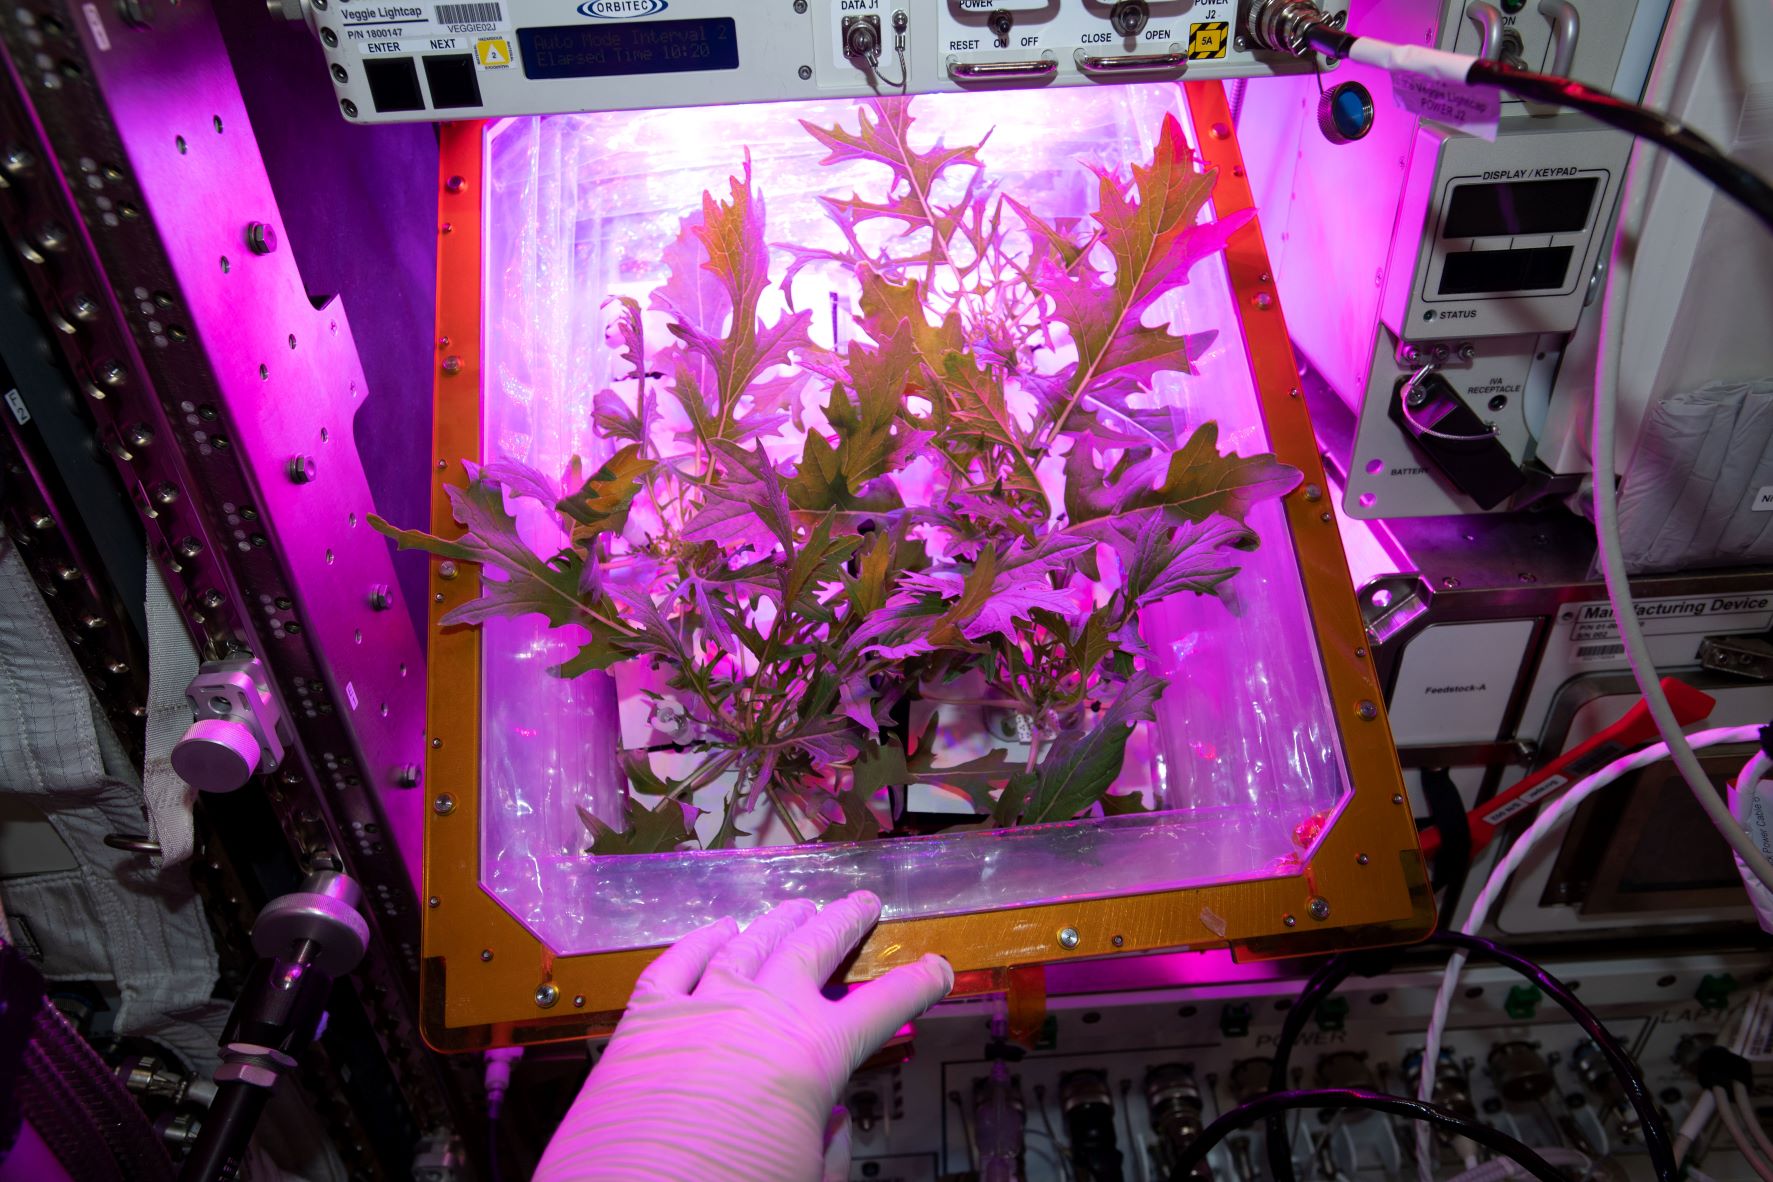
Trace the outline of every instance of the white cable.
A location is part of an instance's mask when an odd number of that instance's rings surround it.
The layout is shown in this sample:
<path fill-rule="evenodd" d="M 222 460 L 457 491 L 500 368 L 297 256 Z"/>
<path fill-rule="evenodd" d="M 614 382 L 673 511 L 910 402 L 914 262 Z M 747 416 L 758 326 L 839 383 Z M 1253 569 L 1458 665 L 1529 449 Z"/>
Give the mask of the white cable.
<path fill-rule="evenodd" d="M 1758 749 L 1729 787 L 1728 800 L 1731 815 L 1764 847 L 1773 829 L 1757 786 L 1773 774 L 1773 761 Z M 1756 879 L 1739 856 L 1733 855 L 1760 924 L 1765 931 L 1773 932 L 1773 891 Z"/>
<path fill-rule="evenodd" d="M 1615 481 L 1617 388 L 1622 359 L 1631 265 L 1631 245 L 1637 240 L 1637 225 L 1648 202 L 1647 158 L 1653 149 L 1636 142 L 1622 184 L 1622 195 L 1602 302 L 1592 408 L 1591 464 L 1593 469 L 1595 522 L 1602 571 L 1619 636 L 1637 685 L 1678 770 L 1704 812 L 1756 879 L 1773 889 L 1773 864 L 1729 811 L 1685 739 L 1660 684 L 1635 610 L 1618 529 Z M 1674 0 L 1645 95 L 1646 105 L 1664 107 L 1695 24 L 1697 0 Z"/>
<path fill-rule="evenodd" d="M 1474 936 L 1482 929 L 1510 877 L 1547 836 L 1557 830 L 1591 796 L 1626 774 L 1664 759 L 1670 751 L 1666 743 L 1657 743 L 1620 758 L 1578 782 L 1546 808 L 1508 849 L 1475 898 L 1461 931 Z M 1423 1063 L 1438 1063 L 1450 1008 L 1468 954 L 1461 948 L 1449 958 L 1432 1009 L 1423 1052 Z M 1754 740 L 1759 737 L 1756 726 L 1716 728 L 1695 734 L 1690 741 L 1695 748 Z M 1423 1133 L 1426 1128 L 1417 1129 L 1417 1163 L 1420 1182 L 1433 1182 L 1433 1161 Z M 1432 1073 L 1424 1070 L 1418 1083 L 1418 1099 L 1432 1101 Z"/>
<path fill-rule="evenodd" d="M 1735 1105 L 1727 1095 L 1722 1087 L 1716 1087 L 1711 1090 L 1719 1113 L 1728 1132 L 1737 1149 L 1759 1179 L 1763 1182 L 1773 1182 L 1773 1166 L 1764 1161 L 1755 1150 L 1755 1146 L 1743 1126 Z"/>
<path fill-rule="evenodd" d="M 1453 1177 L 1449 1182 L 1499 1182 L 1524 1175 L 1524 1171 L 1510 1159 L 1498 1158 L 1473 1167 Z M 1533 1149 L 1536 1153 L 1552 1166 L 1567 1166 L 1583 1170 L 1589 1169 L 1592 1163 L 1588 1156 L 1574 1149 L 1558 1146 Z"/>
<path fill-rule="evenodd" d="M 1674 1139 L 1672 1149 L 1677 1165 L 1681 1164 L 1694 1145 L 1702 1139 L 1716 1114 L 1716 1098 L 1709 1089 L 1700 1093 L 1680 1127 Z"/>
<path fill-rule="evenodd" d="M 1413 44 L 1392 44 L 1362 35 L 1349 48 L 1349 60 L 1393 72 L 1408 72 L 1463 85 L 1476 58 Z"/>
<path fill-rule="evenodd" d="M 1746 1085 L 1738 1081 L 1733 1084 L 1731 1095 L 1745 1126 L 1762 1158 L 1773 1164 L 1773 1143 L 1763 1127 Z"/>

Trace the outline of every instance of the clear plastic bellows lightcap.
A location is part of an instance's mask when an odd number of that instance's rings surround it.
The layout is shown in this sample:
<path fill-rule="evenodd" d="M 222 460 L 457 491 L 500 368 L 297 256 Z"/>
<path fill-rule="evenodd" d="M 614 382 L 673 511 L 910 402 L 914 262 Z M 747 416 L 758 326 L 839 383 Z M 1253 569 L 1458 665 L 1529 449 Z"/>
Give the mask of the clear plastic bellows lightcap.
<path fill-rule="evenodd" d="M 551 950 L 563 956 L 656 945 L 722 914 L 748 919 L 782 898 L 877 891 L 890 918 L 942 916 L 1295 873 L 1348 787 L 1294 552 L 1278 501 L 1301 476 L 1270 454 L 1220 251 L 1243 219 L 1213 216 L 1213 182 L 1188 143 L 1178 87 L 1149 86 L 509 119 L 486 132 L 482 452 L 451 500 L 461 537 L 401 534 L 403 543 L 484 565 L 481 594 L 448 620 L 480 631 L 481 885 Z"/>

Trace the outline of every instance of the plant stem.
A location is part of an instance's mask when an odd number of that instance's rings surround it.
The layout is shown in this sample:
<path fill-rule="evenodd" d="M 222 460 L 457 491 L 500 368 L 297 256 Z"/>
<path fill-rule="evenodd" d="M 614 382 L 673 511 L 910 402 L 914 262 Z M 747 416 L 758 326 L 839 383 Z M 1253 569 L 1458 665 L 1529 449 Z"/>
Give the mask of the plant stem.
<path fill-rule="evenodd" d="M 781 817 L 789 831 L 795 844 L 806 844 L 807 840 L 799 828 L 787 807 L 778 794 L 773 778 L 765 784 L 765 791 L 773 806 Z"/>
<path fill-rule="evenodd" d="M 729 767 L 736 757 L 736 752 L 729 750 L 709 759 L 695 774 L 692 779 L 669 794 L 670 799 L 682 801 L 686 798 L 693 798 L 694 794 L 710 784 Z"/>

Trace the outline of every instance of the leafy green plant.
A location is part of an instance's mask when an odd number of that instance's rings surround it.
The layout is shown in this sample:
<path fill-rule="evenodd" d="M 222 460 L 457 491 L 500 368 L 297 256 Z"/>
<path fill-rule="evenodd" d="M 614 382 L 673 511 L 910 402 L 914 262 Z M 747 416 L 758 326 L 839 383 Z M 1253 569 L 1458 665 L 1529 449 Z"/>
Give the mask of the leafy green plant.
<path fill-rule="evenodd" d="M 858 338 L 840 351 L 814 345 L 805 308 L 765 318 L 773 257 L 748 159 L 723 200 L 709 193 L 667 256 L 669 278 L 649 299 L 671 336 L 649 342 L 646 311 L 632 298 L 611 302 L 626 378 L 595 398 L 595 428 L 616 450 L 591 473 L 576 459 L 559 480 L 511 460 L 470 468 L 467 485 L 448 489 L 460 535 L 447 538 L 373 522 L 402 546 L 486 567 L 480 599 L 452 610 L 446 625 L 535 612 L 583 634 L 577 655 L 550 672 L 566 678 L 636 660 L 657 671 L 652 724 L 693 760 L 683 776 L 660 775 L 645 751 L 623 756 L 630 791 L 620 828 L 586 813 L 593 853 L 667 852 L 695 841 L 693 797 L 716 784 L 728 785 L 722 822 L 708 848 L 734 847 L 748 818 L 774 811 L 794 840 L 851 841 L 882 836 L 882 789 L 923 782 L 966 795 L 983 825 L 999 827 L 1145 810 L 1139 796 L 1112 794 L 1134 726 L 1150 718 L 1161 689 L 1139 636 L 1140 611 L 1175 594 L 1222 594 L 1257 538 L 1244 519 L 1254 503 L 1289 492 L 1301 475 L 1271 455 L 1222 454 L 1213 422 L 1186 425 L 1144 393 L 1160 371 L 1186 371 L 1203 344 L 1144 321 L 1156 302 L 1186 283 L 1191 266 L 1220 250 L 1245 217 L 1200 221 L 1216 175 L 1196 169 L 1175 119 L 1164 121 L 1152 159 L 1124 176 L 1098 167 L 1093 218 L 1046 218 L 988 181 L 976 145 L 916 148 L 910 100 L 877 100 L 859 108 L 857 128 L 802 125 L 828 150 L 825 165 L 869 161 L 890 174 L 876 197 L 820 198 L 846 245 L 838 250 L 782 244 L 784 293 L 807 266 L 849 272 L 859 289 Z M 1031 740 L 1021 760 L 1000 749 L 957 765 L 940 764 L 933 724 L 914 736 L 903 726 L 903 703 L 964 681 L 1026 721 Z M 511 501 L 541 502 L 558 520 L 559 546 L 542 554 L 520 539 Z"/>

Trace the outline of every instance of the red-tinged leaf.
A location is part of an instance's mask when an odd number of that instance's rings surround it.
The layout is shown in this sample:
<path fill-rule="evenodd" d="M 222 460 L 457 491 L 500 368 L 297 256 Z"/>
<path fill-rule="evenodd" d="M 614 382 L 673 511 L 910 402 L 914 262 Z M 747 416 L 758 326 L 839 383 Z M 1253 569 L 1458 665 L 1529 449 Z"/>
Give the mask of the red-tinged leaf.
<path fill-rule="evenodd" d="M 693 236 L 707 260 L 700 269 L 713 279 L 713 286 L 684 274 L 682 244 L 667 254 L 672 280 L 654 296 L 654 304 L 671 312 L 670 332 L 679 340 L 672 391 L 691 419 L 694 435 L 706 445 L 718 439 L 738 439 L 768 429 L 769 408 L 760 408 L 764 422 L 744 420 L 740 403 L 766 371 L 789 362 L 794 349 L 811 346 L 806 332 L 811 312 L 792 312 L 770 325 L 758 318 L 758 305 L 769 282 L 763 201 L 754 192 L 748 156 L 741 176 L 731 177 L 726 202 L 704 192 L 701 219 L 685 219 L 684 232 Z"/>
<path fill-rule="evenodd" d="M 560 500 L 555 508 L 578 525 L 573 531 L 575 540 L 592 537 L 602 533 L 619 533 L 625 524 L 630 506 L 641 489 L 641 481 L 655 466 L 655 462 L 640 457 L 640 444 L 629 444 L 618 451 L 584 482 L 578 490 Z"/>
<path fill-rule="evenodd" d="M 623 295 L 614 295 L 604 301 L 605 308 L 614 304 L 619 310 L 614 319 L 612 327 L 623 348 L 620 357 L 629 363 L 630 371 L 625 377 L 629 379 L 644 379 L 647 371 L 643 315 L 638 301 L 631 297 Z"/>
<path fill-rule="evenodd" d="M 902 323 L 910 326 L 917 353 L 925 366 L 938 375 L 942 372 L 944 356 L 949 353 L 964 353 L 966 349 L 965 335 L 958 313 L 948 311 L 936 325 L 930 325 L 924 286 L 914 279 L 896 283 L 864 263 L 858 270 L 861 288 L 859 325 L 876 341 L 884 341 L 895 335 Z"/>
<path fill-rule="evenodd" d="M 954 165 L 981 167 L 976 152 L 983 144 L 948 148 L 939 142 L 924 152 L 913 148 L 910 141 L 913 122 L 909 98 L 878 98 L 867 101 L 858 111 L 858 131 L 852 132 L 840 125 L 825 129 L 803 120 L 801 125 L 830 151 L 821 164 L 826 166 L 853 161 L 875 161 L 892 169 L 894 184 L 903 183 L 926 218 L 933 207 L 929 196 L 939 176 Z"/>
<path fill-rule="evenodd" d="M 1033 824 L 1071 820 L 1098 802 L 1118 779 L 1124 760 L 1126 745 L 1136 722 L 1154 718 L 1154 707 L 1165 684 L 1150 673 L 1140 672 L 1127 682 L 1089 730 L 1060 737 L 1042 760 L 1036 772 L 1036 783 L 1023 811 L 1023 823 Z"/>
<path fill-rule="evenodd" d="M 1181 593 L 1214 594 L 1242 567 L 1232 558 L 1232 552 L 1250 550 L 1256 543 L 1255 533 L 1223 516 L 1216 515 L 1203 522 L 1186 521 L 1172 525 L 1160 511 L 1148 510 L 1129 547 L 1122 550 L 1123 578 L 1122 594 L 1131 602 L 1141 607 Z"/>
<path fill-rule="evenodd" d="M 512 459 L 503 459 L 486 465 L 480 471 L 480 480 L 502 487 L 511 496 L 539 501 L 552 508 L 562 494 L 558 483 L 527 464 Z"/>
<path fill-rule="evenodd" d="M 1218 424 L 1209 421 L 1198 428 L 1185 445 L 1170 456 L 1164 482 L 1126 507 L 1161 506 L 1172 515 L 1199 522 L 1218 512 L 1240 522 L 1258 501 L 1284 496 L 1303 480 L 1301 470 L 1280 462 L 1271 452 L 1242 457 L 1234 452 L 1221 454 L 1217 449 Z"/>
<path fill-rule="evenodd" d="M 1043 577 L 1007 573 L 994 580 L 987 595 L 967 613 L 949 612 L 962 635 L 976 641 L 993 634 L 1013 635 L 1017 620 L 1028 620 L 1030 612 L 1037 609 L 1062 612 L 1075 606 L 1076 597 L 1071 591 L 1054 589 Z M 945 599 L 958 599 L 965 594 L 965 581 L 958 571 L 907 573 L 900 581 L 900 588 L 913 593 L 938 595 Z"/>
<path fill-rule="evenodd" d="M 401 549 L 420 549 L 444 558 L 481 564 L 506 575 L 504 579 L 482 579 L 483 605 L 478 600 L 456 607 L 442 621 L 447 624 L 477 623 L 489 617 L 542 613 L 552 625 L 579 624 L 604 639 L 613 639 L 611 630 L 594 618 L 592 606 L 582 600 L 581 582 L 586 568 L 582 557 L 570 549 L 550 560 L 537 555 L 520 537 L 515 519 L 505 507 L 502 485 L 484 477 L 484 471 L 470 463 L 468 486 L 446 486 L 455 519 L 466 528 L 462 536 L 446 540 L 418 530 L 399 530 L 373 514 L 369 518 L 372 527 L 394 539 Z"/>
<path fill-rule="evenodd" d="M 1202 227 L 1196 221 L 1211 194 L 1217 173 L 1196 170 L 1176 119 L 1166 116 L 1151 164 L 1133 166 L 1130 185 L 1106 169 L 1098 169 L 1098 207 L 1095 217 L 1115 266 L 1110 277 L 1085 264 L 1072 273 L 1055 257 L 1044 258 L 1034 276 L 1038 288 L 1053 301 L 1055 316 L 1068 326 L 1078 357 L 1068 371 L 1067 395 L 1052 423 L 1056 435 L 1086 396 L 1123 394 L 1161 369 L 1188 369 L 1187 341 L 1164 330 L 1141 325 L 1142 314 L 1162 295 L 1185 283 L 1192 264 L 1222 248 L 1228 237 L 1250 216 L 1246 213 Z"/>
<path fill-rule="evenodd" d="M 1075 224 L 1076 219 L 1061 219 L 1058 224 L 1050 223 L 1010 196 L 1006 195 L 1001 199 L 1012 208 L 1027 228 L 1038 248 L 1044 247 L 1058 263 L 1062 270 L 1070 270 L 1083 256 L 1088 247 L 1075 241 L 1065 223 Z"/>
<path fill-rule="evenodd" d="M 790 506 L 781 478 L 761 447 L 747 449 L 724 439 L 714 446 L 723 483 L 710 491 L 710 510 L 719 501 L 755 517 L 765 529 L 769 538 L 785 550 L 793 550 L 794 528 Z M 718 533 L 710 533 L 707 540 L 719 538 Z"/>
<path fill-rule="evenodd" d="M 879 720 L 875 717 L 873 705 L 874 699 L 872 690 L 865 684 L 852 679 L 842 683 L 839 692 L 840 711 L 874 737 L 879 738 Z"/>
<path fill-rule="evenodd" d="M 610 439 L 626 439 L 642 445 L 648 443 L 646 422 L 615 392 L 606 389 L 596 395 L 593 402 L 593 423 L 604 437 Z M 649 392 L 643 396 L 647 401 L 648 419 L 654 408 L 654 396 Z"/>
<path fill-rule="evenodd" d="M 1139 450 L 1126 450 L 1106 475 L 1095 464 L 1098 441 L 1088 433 L 1075 440 L 1066 462 L 1066 509 L 1074 525 L 1155 507 L 1163 508 L 1172 518 L 1201 521 L 1219 513 L 1240 522 L 1257 502 L 1287 494 L 1301 481 L 1303 473 L 1266 452 L 1247 456 L 1217 451 L 1218 424 L 1208 421 L 1197 428 L 1182 448 L 1162 457 Z"/>

